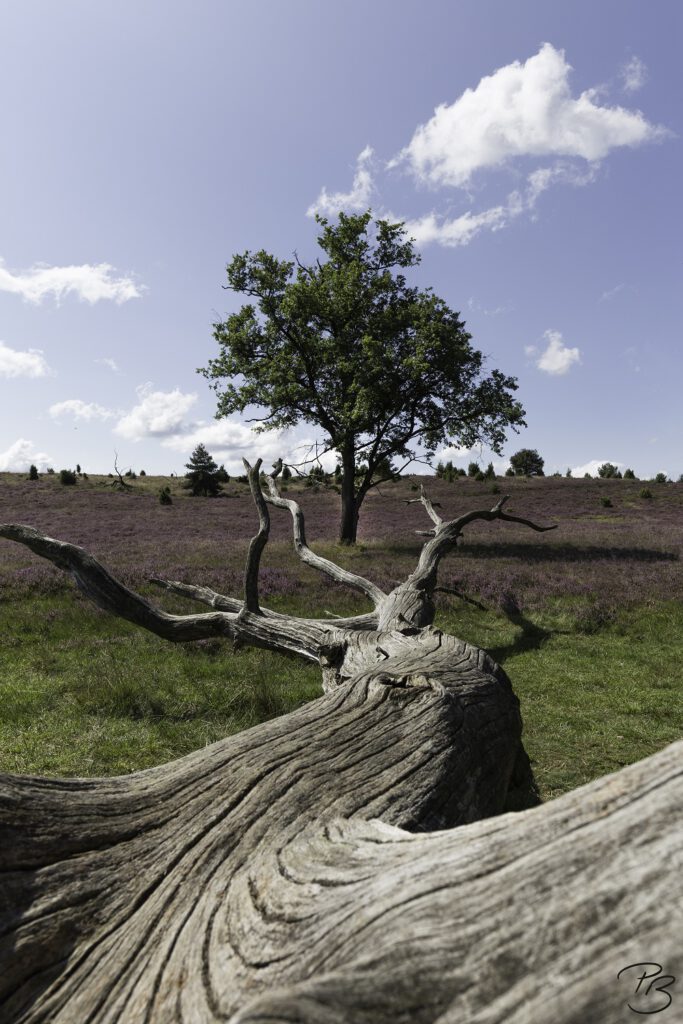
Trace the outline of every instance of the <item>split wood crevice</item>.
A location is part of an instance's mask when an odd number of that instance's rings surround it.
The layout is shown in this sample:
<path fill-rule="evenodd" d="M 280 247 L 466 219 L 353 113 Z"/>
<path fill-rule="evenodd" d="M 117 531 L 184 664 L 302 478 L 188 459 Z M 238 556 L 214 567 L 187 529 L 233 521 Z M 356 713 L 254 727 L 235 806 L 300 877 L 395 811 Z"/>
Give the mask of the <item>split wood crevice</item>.
<path fill-rule="evenodd" d="M 484 652 L 432 627 L 438 565 L 471 521 L 498 519 L 549 530 L 504 511 L 505 501 L 444 523 L 424 492 L 420 499 L 434 525 L 413 574 L 390 593 L 316 554 L 307 546 L 301 509 L 277 491 L 278 465 L 261 488 L 260 463 L 247 469 L 259 517 L 259 531 L 249 547 L 243 601 L 197 586 L 155 579 L 156 585 L 210 607 L 209 612 L 171 615 L 124 587 L 85 551 L 18 525 L 0 525 L 0 537 L 18 541 L 73 575 L 79 587 L 98 605 L 174 642 L 220 636 L 319 662 L 324 695 L 291 713 L 161 767 L 114 779 L 52 779 L 0 776 L 0 1019 L 8 1024 L 107 1024 L 113 1022 L 368 1024 L 604 1022 L 624 1020 L 629 993 L 615 975 L 629 963 L 659 961 L 674 975 L 681 961 L 683 743 L 540 807 L 522 740 L 519 706 L 506 675 Z M 297 618 L 261 608 L 258 590 L 259 561 L 269 533 L 269 505 L 291 512 L 296 550 L 303 561 L 369 598 L 374 610 L 349 618 Z"/>

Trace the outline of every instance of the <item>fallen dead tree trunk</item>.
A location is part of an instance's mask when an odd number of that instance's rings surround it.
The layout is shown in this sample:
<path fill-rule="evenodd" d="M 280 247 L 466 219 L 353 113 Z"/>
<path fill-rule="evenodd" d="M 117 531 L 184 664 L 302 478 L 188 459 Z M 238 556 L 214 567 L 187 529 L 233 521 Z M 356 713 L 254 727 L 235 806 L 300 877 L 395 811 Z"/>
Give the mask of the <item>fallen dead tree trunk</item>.
<path fill-rule="evenodd" d="M 257 465 L 249 473 L 261 524 L 247 560 L 244 601 L 164 580 L 157 584 L 211 606 L 211 611 L 185 616 L 167 614 L 126 589 L 87 553 L 21 526 L 0 526 L 0 535 L 21 542 L 68 571 L 96 603 L 174 641 L 222 635 L 320 662 L 325 695 L 297 711 L 159 768 L 112 780 L 53 780 L 3 776 L 0 785 L 0 1020 L 11 1022 L 317 1022 L 619 1021 L 636 984 L 623 966 L 655 960 L 671 969 L 680 952 L 681 929 L 670 927 L 683 890 L 680 859 L 681 745 L 540 808 L 521 738 L 519 707 L 505 673 L 483 652 L 432 627 L 438 563 L 473 519 L 518 519 L 497 507 L 444 524 L 424 494 L 422 500 L 435 525 L 414 574 L 390 594 L 312 553 L 306 544 L 301 511 L 278 494 L 274 473 L 264 500 Z M 298 619 L 263 610 L 258 598 L 258 564 L 270 528 L 266 501 L 292 513 L 296 549 L 305 561 L 368 596 L 375 611 L 345 620 Z"/>

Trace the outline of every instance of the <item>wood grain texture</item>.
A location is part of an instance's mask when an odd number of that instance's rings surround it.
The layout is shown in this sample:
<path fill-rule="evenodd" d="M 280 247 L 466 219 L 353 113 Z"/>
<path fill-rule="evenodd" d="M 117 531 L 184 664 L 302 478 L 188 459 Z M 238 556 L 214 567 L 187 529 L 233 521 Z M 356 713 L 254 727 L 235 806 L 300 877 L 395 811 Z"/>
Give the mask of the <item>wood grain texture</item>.
<path fill-rule="evenodd" d="M 324 695 L 293 712 L 166 765 L 121 778 L 64 780 L 0 776 L 0 1020 L 7 1024 L 210 1024 L 391 1024 L 623 1022 L 630 990 L 615 976 L 628 963 L 659 960 L 672 974 L 683 973 L 682 744 L 541 807 L 522 741 L 519 705 L 505 672 L 482 651 L 431 626 L 437 563 L 459 529 L 437 523 L 415 575 L 388 595 L 372 594 L 376 610 L 359 620 L 324 621 L 275 615 L 260 608 L 256 588 L 246 604 L 197 587 L 185 594 L 213 608 L 201 614 L 174 617 L 124 587 L 87 553 L 22 526 L 0 526 L 0 536 L 19 541 L 74 575 L 80 587 L 102 606 L 172 641 L 219 634 L 320 662 Z M 247 567 L 255 587 L 259 547 Z M 261 507 L 260 534 L 268 533 Z"/>

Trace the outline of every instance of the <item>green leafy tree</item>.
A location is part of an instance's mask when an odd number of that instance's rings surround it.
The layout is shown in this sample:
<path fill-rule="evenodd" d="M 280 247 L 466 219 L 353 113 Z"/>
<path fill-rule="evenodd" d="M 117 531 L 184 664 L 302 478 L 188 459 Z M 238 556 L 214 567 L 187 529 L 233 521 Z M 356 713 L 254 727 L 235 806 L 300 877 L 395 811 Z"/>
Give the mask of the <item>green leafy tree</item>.
<path fill-rule="evenodd" d="M 511 467 L 515 475 L 522 476 L 544 476 L 544 461 L 537 450 L 527 449 L 522 449 L 510 457 Z"/>
<path fill-rule="evenodd" d="M 340 541 L 355 542 L 359 511 L 369 489 L 382 481 L 376 469 L 400 459 L 406 466 L 417 458 L 417 444 L 427 459 L 441 446 L 453 443 L 467 447 L 483 441 L 499 453 L 508 429 L 524 425 L 522 407 L 513 397 L 517 381 L 496 370 L 484 376 L 482 354 L 471 346 L 463 321 L 431 290 L 410 286 L 401 271 L 419 264 L 419 258 L 402 225 L 372 219 L 370 213 L 340 216 L 335 226 L 319 216 L 321 258 L 310 264 L 279 259 L 263 250 L 235 255 L 227 267 L 228 288 L 248 298 L 248 303 L 213 328 L 221 353 L 200 371 L 211 381 L 218 398 L 218 418 L 253 408 L 260 429 L 287 428 L 302 421 L 317 425 L 326 435 L 327 449 L 337 451 L 342 469 Z"/>
<path fill-rule="evenodd" d="M 609 462 L 607 462 L 598 467 L 598 477 L 608 479 L 617 478 L 621 479 L 622 475 L 617 466 Z"/>
<path fill-rule="evenodd" d="M 203 444 L 199 443 L 195 448 L 186 467 L 187 471 L 183 487 L 189 490 L 196 496 L 216 496 L 222 489 L 218 476 L 219 471 L 216 463 Z"/>

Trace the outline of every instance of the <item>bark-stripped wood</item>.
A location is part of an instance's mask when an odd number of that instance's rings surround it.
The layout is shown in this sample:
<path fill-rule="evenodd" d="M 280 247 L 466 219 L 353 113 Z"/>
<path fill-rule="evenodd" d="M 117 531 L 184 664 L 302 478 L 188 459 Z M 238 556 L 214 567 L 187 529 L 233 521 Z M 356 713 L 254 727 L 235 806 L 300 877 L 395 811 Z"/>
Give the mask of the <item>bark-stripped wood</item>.
<path fill-rule="evenodd" d="M 167 580 L 157 584 L 211 606 L 210 613 L 169 615 L 121 585 L 90 554 L 24 526 L 0 525 L 0 536 L 20 542 L 73 574 L 79 586 L 100 605 L 172 641 L 219 635 L 320 661 L 324 695 L 280 720 L 272 721 L 164 766 L 118 779 L 68 780 L 0 776 L 0 1019 L 9 1024 L 109 1024 L 115 1022 L 366 1024 L 605 1022 L 624 1020 L 631 991 L 615 975 L 631 962 L 659 961 L 674 975 L 681 966 L 681 865 L 682 745 L 541 807 L 521 740 L 519 704 L 504 672 L 484 652 L 432 627 L 437 564 L 472 519 L 511 518 L 498 506 L 445 523 L 423 502 L 436 527 L 414 574 L 388 596 L 354 575 L 355 585 L 375 603 L 374 611 L 347 620 L 296 619 L 261 609 L 255 584 L 259 547 L 248 561 L 247 603 Z M 265 501 L 291 511 L 298 551 L 312 565 L 299 506 L 280 497 L 273 474 Z M 260 508 L 260 536 L 268 527 L 266 504 Z M 258 489 L 258 465 L 250 475 Z"/>

